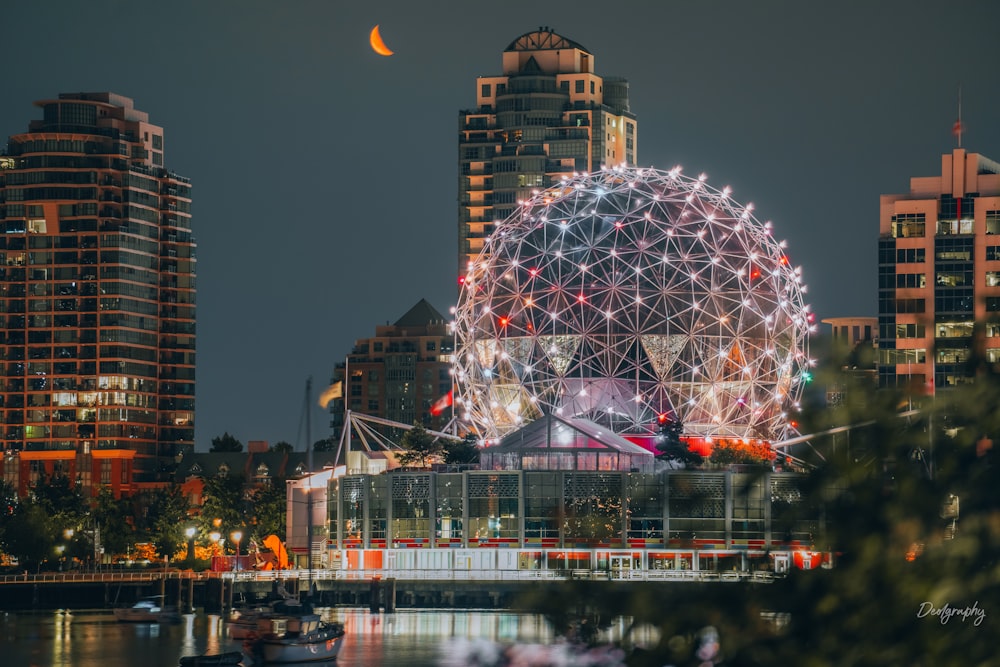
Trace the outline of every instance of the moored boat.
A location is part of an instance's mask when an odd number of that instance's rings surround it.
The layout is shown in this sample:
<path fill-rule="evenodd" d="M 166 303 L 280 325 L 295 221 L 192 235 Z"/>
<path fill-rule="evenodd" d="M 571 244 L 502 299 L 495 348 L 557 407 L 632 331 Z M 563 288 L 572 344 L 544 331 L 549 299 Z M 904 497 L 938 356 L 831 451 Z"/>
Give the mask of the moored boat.
<path fill-rule="evenodd" d="M 273 602 L 267 605 L 234 609 L 226 620 L 227 632 L 232 639 L 239 640 L 253 639 L 258 636 L 259 632 L 260 621 L 266 619 L 275 613 L 274 608 L 278 602 Z"/>
<path fill-rule="evenodd" d="M 182 618 L 176 607 L 163 604 L 163 596 L 150 596 L 138 600 L 132 607 L 115 608 L 113 612 L 116 619 L 123 622 L 152 623 L 161 622 L 177 622 Z"/>
<path fill-rule="evenodd" d="M 276 606 L 274 613 L 258 619 L 258 636 L 247 642 L 246 647 L 257 663 L 272 664 L 321 661 L 335 659 L 339 652 L 345 632 L 342 624 L 323 621 L 319 614 L 314 613 L 311 606 L 293 603 Z"/>

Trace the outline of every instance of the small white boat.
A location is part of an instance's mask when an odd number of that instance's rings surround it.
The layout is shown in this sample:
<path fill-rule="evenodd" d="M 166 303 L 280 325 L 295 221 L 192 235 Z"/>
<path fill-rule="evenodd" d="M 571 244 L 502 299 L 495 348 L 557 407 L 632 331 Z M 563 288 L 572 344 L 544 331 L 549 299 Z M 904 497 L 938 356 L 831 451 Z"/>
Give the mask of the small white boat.
<path fill-rule="evenodd" d="M 177 607 L 162 605 L 163 596 L 151 596 L 140 599 L 132 607 L 117 608 L 112 611 L 117 621 L 143 623 L 176 622 L 182 619 Z"/>
<path fill-rule="evenodd" d="M 247 642 L 246 647 L 257 663 L 268 664 L 293 663 L 332 660 L 339 654 L 345 632 L 342 624 L 323 621 L 320 615 L 313 612 L 310 605 L 286 604 L 276 607 L 275 613 L 258 619 L 258 637 Z"/>

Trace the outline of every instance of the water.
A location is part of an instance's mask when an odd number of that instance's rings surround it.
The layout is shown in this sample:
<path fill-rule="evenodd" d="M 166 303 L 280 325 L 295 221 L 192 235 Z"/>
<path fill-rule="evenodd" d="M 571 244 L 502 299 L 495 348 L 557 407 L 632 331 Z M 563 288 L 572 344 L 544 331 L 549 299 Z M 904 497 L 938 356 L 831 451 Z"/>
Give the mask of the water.
<path fill-rule="evenodd" d="M 177 667 L 181 656 L 241 650 L 241 644 L 227 636 L 223 622 L 218 615 L 188 614 L 177 624 L 140 624 L 120 623 L 107 611 L 62 610 L 53 612 L 0 613 L 0 664 L 12 667 Z M 484 638 L 501 644 L 522 643 L 552 643 L 553 637 L 544 619 L 536 616 L 493 611 L 448 611 L 408 610 L 390 614 L 372 614 L 365 609 L 322 609 L 324 617 L 344 623 L 346 631 L 343 647 L 336 661 L 331 663 L 309 663 L 321 667 L 426 667 L 441 665 L 453 646 L 468 638 Z"/>

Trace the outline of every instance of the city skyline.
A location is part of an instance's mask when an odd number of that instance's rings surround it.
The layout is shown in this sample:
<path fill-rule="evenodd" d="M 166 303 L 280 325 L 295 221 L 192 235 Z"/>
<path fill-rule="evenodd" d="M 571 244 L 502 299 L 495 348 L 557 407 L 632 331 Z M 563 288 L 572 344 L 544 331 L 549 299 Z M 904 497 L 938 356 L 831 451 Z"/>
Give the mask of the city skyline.
<path fill-rule="evenodd" d="M 9 31 L 7 48 L 18 60 L 8 68 L 0 125 L 4 140 L 41 116 L 32 103 L 66 92 L 109 91 L 128 96 L 169 132 L 164 163 L 192 180 L 199 281 L 196 450 L 203 451 L 225 431 L 243 440 L 289 441 L 301 451 L 304 386 L 311 375 L 317 396 L 357 340 L 424 297 L 443 313 L 456 302 L 459 267 L 455 266 L 456 113 L 475 105 L 475 77 L 498 72 L 501 52 L 517 36 L 545 24 L 594 53 L 602 75 L 625 77 L 642 134 L 636 164 L 706 175 L 775 226 L 802 271 L 816 318 L 876 315 L 879 195 L 903 191 L 911 177 L 938 174 L 941 155 L 951 151 L 961 85 L 964 148 L 995 159 L 1000 155 L 998 78 L 986 51 L 1000 8 L 991 2 L 843 4 L 805 9 L 793 3 L 655 5 L 627 2 L 612 13 L 598 3 L 576 3 L 572 13 L 514 1 L 503 12 L 449 2 L 429 8 L 414 3 L 376 2 L 360 7 L 308 1 L 290 9 L 267 3 L 180 2 L 161 7 L 101 0 L 83 5 L 63 1 L 43 8 L 20 2 L 4 12 L 11 26 L 45 26 Z M 376 23 L 394 56 L 372 53 L 367 35 Z M 328 435 L 329 416 L 312 407 L 312 439 Z"/>

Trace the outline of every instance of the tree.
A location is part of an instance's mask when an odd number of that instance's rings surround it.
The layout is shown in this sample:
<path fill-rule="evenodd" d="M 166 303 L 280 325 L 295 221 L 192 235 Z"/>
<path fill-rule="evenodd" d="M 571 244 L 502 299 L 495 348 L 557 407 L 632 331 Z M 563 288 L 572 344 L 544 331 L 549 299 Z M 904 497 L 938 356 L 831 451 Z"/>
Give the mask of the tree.
<path fill-rule="evenodd" d="M 66 475 L 56 474 L 49 477 L 42 475 L 32 487 L 31 492 L 34 499 L 47 515 L 65 528 L 75 528 L 87 512 L 87 504 L 76 485 Z"/>
<path fill-rule="evenodd" d="M 289 443 L 284 441 L 280 441 L 272 446 L 271 449 L 272 452 L 278 453 L 291 454 L 294 450 L 293 446 Z"/>
<path fill-rule="evenodd" d="M 408 430 L 401 438 L 400 445 L 405 451 L 398 456 L 399 463 L 405 467 L 417 462 L 421 468 L 426 468 L 430 460 L 440 457 L 444 451 L 444 444 L 440 438 L 429 433 L 422 424 L 415 423 L 412 429 Z"/>
<path fill-rule="evenodd" d="M 204 499 L 201 512 L 202 520 L 208 524 L 203 527 L 207 533 L 216 530 L 225 534 L 249 525 L 248 517 L 250 507 L 245 496 L 245 478 L 241 475 L 214 475 L 204 478 Z"/>
<path fill-rule="evenodd" d="M 133 503 L 129 498 L 116 499 L 110 489 L 106 487 L 101 487 L 92 510 L 91 517 L 99 536 L 100 545 L 108 556 L 112 556 L 126 553 L 135 541 L 135 518 L 132 511 Z"/>
<path fill-rule="evenodd" d="M 154 545 L 158 554 L 170 559 L 178 552 L 185 539 L 184 531 L 186 527 L 189 505 L 187 498 L 182 494 L 178 485 L 167 488 L 153 490 L 145 494 L 147 507 L 143 528 L 145 535 Z"/>
<path fill-rule="evenodd" d="M 313 444 L 313 452 L 326 452 L 335 451 L 339 443 L 333 438 L 320 439 Z"/>
<path fill-rule="evenodd" d="M 445 454 L 444 459 L 445 463 L 452 464 L 471 464 L 479 462 L 480 449 L 477 445 L 475 436 L 470 434 L 461 440 L 449 440 L 444 443 Z"/>
<path fill-rule="evenodd" d="M 243 452 L 243 443 L 227 432 L 222 435 L 212 439 L 211 444 L 210 452 L 216 453 L 221 452 Z"/>
<path fill-rule="evenodd" d="M 9 523 L 17 507 L 18 503 L 16 488 L 4 480 L 0 480 L 0 552 L 6 552 L 5 537 L 4 537 L 7 524 Z"/>
<path fill-rule="evenodd" d="M 254 538 L 261 542 L 269 535 L 275 534 L 284 542 L 286 533 L 286 516 L 287 504 L 285 479 L 275 478 L 251 492 L 251 502 L 254 513 L 251 520 L 253 525 L 252 533 Z"/>
<path fill-rule="evenodd" d="M 45 508 L 33 499 L 27 498 L 18 503 L 8 521 L 4 533 L 6 552 L 17 558 L 24 569 L 36 570 L 45 562 L 55 558 L 57 527 Z"/>
<path fill-rule="evenodd" d="M 681 438 L 683 431 L 683 424 L 679 421 L 671 420 L 665 415 L 659 415 L 656 439 L 656 448 L 660 453 L 656 455 L 658 459 L 668 461 L 681 467 L 692 468 L 701 465 L 703 458 L 700 454 L 691 450 Z"/>

